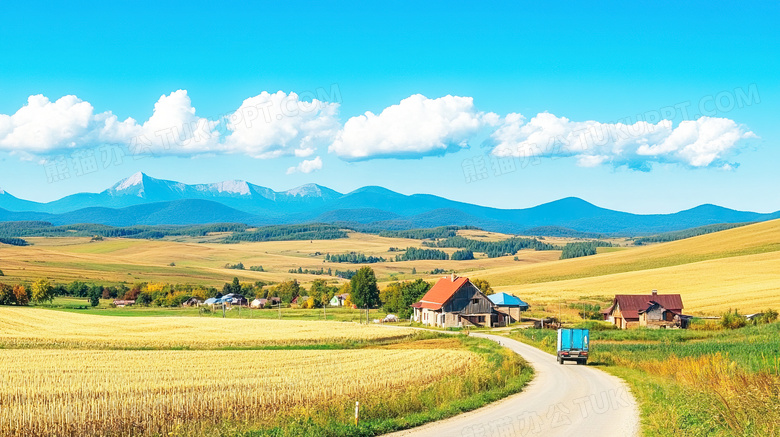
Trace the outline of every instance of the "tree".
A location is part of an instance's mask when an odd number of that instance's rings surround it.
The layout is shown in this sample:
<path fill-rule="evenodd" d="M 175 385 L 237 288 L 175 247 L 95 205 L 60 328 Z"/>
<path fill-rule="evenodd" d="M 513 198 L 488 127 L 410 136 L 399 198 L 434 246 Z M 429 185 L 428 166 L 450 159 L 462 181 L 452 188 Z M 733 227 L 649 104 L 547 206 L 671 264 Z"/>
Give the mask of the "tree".
<path fill-rule="evenodd" d="M 494 294 L 496 292 L 492 288 L 487 280 L 481 279 L 471 279 L 470 282 L 480 290 L 483 294 L 488 295 Z"/>
<path fill-rule="evenodd" d="M 29 297 L 26 288 L 22 285 L 17 285 L 13 287 L 13 292 L 15 299 L 17 305 L 28 305 L 29 301 Z"/>
<path fill-rule="evenodd" d="M 335 293 L 336 289 L 333 287 L 328 286 L 325 280 L 319 279 L 315 279 L 312 283 L 309 294 L 313 298 L 315 303 L 314 307 L 319 307 L 322 305 L 327 305 L 330 300 Z"/>
<path fill-rule="evenodd" d="M 88 287 L 85 283 L 79 281 L 75 281 L 68 285 L 68 294 L 75 297 L 87 297 Z"/>
<path fill-rule="evenodd" d="M 231 292 L 236 294 L 240 294 L 241 290 L 241 285 L 238 278 L 234 277 L 232 281 L 231 288 Z"/>
<path fill-rule="evenodd" d="M 147 306 L 152 303 L 153 299 L 150 293 L 146 292 L 140 292 L 137 297 L 136 302 L 141 305 Z"/>
<path fill-rule="evenodd" d="M 102 287 L 94 287 L 89 290 L 89 292 L 88 297 L 90 301 L 90 305 L 94 307 L 98 306 L 100 302 L 100 298 L 102 294 Z"/>
<path fill-rule="evenodd" d="M 402 291 L 401 284 L 396 282 L 390 284 L 380 291 L 380 299 L 383 310 L 388 313 L 398 313 L 401 306 Z"/>
<path fill-rule="evenodd" d="M 398 312 L 398 316 L 401 318 L 409 318 L 412 314 L 411 305 L 420 300 L 432 286 L 432 284 L 421 279 L 418 279 L 414 281 L 408 281 L 401 284 L 401 295 Z"/>
<path fill-rule="evenodd" d="M 47 302 L 51 303 L 55 297 L 54 288 L 48 280 L 44 279 L 40 279 L 33 283 L 31 288 L 32 296 L 32 300 L 37 303 L 42 303 Z"/>
<path fill-rule="evenodd" d="M 285 303 L 291 303 L 295 298 L 299 296 L 300 292 L 300 284 L 294 279 L 287 281 L 282 282 L 272 288 L 273 295 L 277 296 Z M 271 295 L 271 291 L 269 289 L 269 296 Z"/>
<path fill-rule="evenodd" d="M 359 307 L 364 307 L 366 310 L 366 316 L 368 321 L 368 312 L 370 308 L 379 304 L 379 292 L 376 277 L 374 271 L 369 267 L 362 267 L 350 281 L 351 289 L 351 300 Z"/>
<path fill-rule="evenodd" d="M 0 282 L 0 305 L 10 305 L 15 302 L 15 298 L 12 286 Z"/>

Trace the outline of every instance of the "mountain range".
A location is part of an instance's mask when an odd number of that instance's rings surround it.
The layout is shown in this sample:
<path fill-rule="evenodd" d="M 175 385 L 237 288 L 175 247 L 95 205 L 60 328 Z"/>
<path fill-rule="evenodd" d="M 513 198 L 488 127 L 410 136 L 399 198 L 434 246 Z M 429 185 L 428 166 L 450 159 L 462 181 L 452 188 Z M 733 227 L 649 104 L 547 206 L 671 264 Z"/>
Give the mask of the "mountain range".
<path fill-rule="evenodd" d="M 496 232 L 519 233 L 536 228 L 563 228 L 585 233 L 628 235 L 643 235 L 684 229 L 711 224 L 761 221 L 780 218 L 780 211 L 766 214 L 734 210 L 709 204 L 670 214 L 635 214 L 602 208 L 578 198 L 566 198 L 525 209 L 499 209 L 455 201 L 428 194 L 405 195 L 377 186 L 363 187 L 348 193 L 340 193 L 324 186 L 309 184 L 285 191 L 276 191 L 240 180 L 190 185 L 179 182 L 154 178 L 139 172 L 98 193 L 77 193 L 46 204 L 20 199 L 0 189 L 0 221 L 42 220 L 57 224 L 93 223 L 117 226 L 170 224 L 174 225 L 236 222 L 254 225 L 286 224 L 316 222 L 327 223 L 358 223 L 386 229 L 406 229 L 453 225 L 469 225 Z"/>

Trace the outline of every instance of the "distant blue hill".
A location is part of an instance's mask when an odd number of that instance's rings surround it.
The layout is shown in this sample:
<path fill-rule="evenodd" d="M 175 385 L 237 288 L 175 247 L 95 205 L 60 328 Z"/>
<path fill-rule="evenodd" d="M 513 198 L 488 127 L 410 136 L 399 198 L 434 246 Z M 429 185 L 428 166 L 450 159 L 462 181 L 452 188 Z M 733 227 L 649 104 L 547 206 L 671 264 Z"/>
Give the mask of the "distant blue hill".
<path fill-rule="evenodd" d="M 243 181 L 227 181 L 218 183 L 189 185 L 178 182 L 153 178 L 143 173 L 137 173 L 100 192 L 74 194 L 49 203 L 40 203 L 19 199 L 0 189 L 0 221 L 42 220 L 57 224 L 94 223 L 118 226 L 172 224 L 180 225 L 232 222 L 256 225 L 304 223 L 310 222 L 371 224 L 377 228 L 396 229 L 422 228 L 449 225 L 467 225 L 498 232 L 538 234 L 539 230 L 597 234 L 642 235 L 686 229 L 710 224 L 761 221 L 780 218 L 780 212 L 765 214 L 733 210 L 713 205 L 703 205 L 677 213 L 640 215 L 602 208 L 578 198 L 566 198 L 525 209 L 500 209 L 459 202 L 428 194 L 403 195 L 381 187 L 367 186 L 345 194 L 316 184 L 308 184 L 290 190 L 279 192 Z"/>

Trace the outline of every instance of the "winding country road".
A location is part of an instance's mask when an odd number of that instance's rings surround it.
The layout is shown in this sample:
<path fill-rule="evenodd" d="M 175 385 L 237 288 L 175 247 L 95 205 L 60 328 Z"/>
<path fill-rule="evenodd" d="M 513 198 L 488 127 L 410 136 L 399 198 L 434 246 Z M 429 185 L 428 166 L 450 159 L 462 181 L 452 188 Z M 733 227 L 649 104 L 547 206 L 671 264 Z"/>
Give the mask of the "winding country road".
<path fill-rule="evenodd" d="M 554 356 L 533 347 L 505 337 L 486 334 L 472 333 L 471 335 L 497 341 L 519 354 L 535 369 L 535 376 L 522 392 L 476 410 L 416 428 L 389 434 L 387 436 L 430 437 L 450 436 L 467 437 L 562 436 L 618 436 L 622 437 L 639 435 L 639 416 L 636 402 L 623 381 L 596 368 L 568 363 L 559 366 Z"/>

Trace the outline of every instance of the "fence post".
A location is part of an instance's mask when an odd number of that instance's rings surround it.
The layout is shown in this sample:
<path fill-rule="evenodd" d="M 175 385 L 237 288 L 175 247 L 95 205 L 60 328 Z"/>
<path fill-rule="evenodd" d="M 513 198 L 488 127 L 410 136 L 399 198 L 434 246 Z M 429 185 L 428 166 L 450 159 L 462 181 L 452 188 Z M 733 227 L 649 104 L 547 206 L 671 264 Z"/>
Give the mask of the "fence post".
<path fill-rule="evenodd" d="M 356 401 L 355 408 L 355 426 L 357 426 L 359 421 L 359 401 Z"/>

